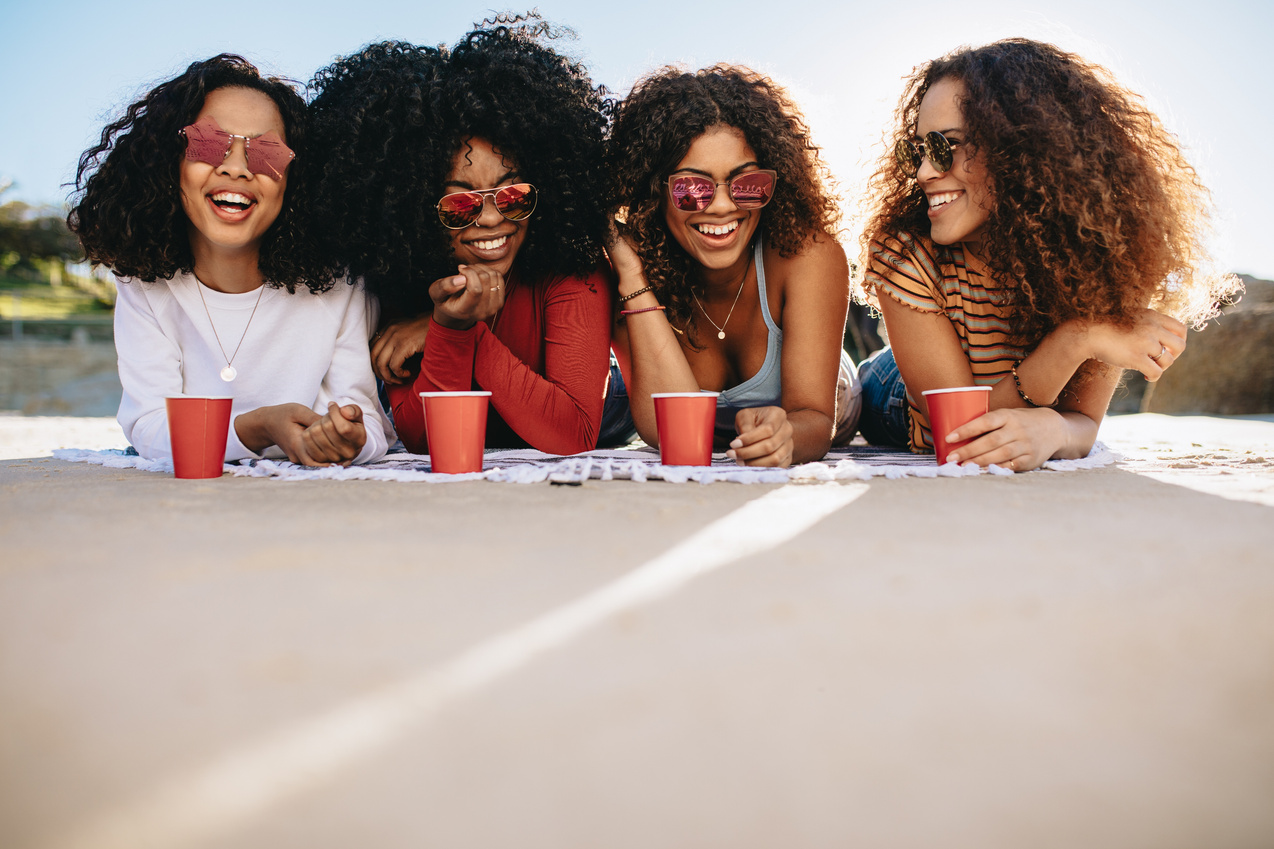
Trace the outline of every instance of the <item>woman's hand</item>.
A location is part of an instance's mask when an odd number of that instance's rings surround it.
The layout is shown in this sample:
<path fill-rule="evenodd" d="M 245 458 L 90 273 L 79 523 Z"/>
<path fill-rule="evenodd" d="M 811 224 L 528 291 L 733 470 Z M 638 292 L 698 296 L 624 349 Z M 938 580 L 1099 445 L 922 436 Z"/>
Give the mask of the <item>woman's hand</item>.
<path fill-rule="evenodd" d="M 256 454 L 273 445 L 279 446 L 291 462 L 308 466 L 325 464 L 309 454 L 304 444 L 303 435 L 308 427 L 322 418 L 308 407 L 296 402 L 262 407 L 237 416 L 234 422 L 236 432 L 244 446 Z"/>
<path fill-rule="evenodd" d="M 410 371 L 404 368 L 405 361 L 423 351 L 430 321 L 430 314 L 425 314 L 414 318 L 393 322 L 373 337 L 371 347 L 371 356 L 373 368 L 377 376 L 386 383 L 399 384 L 407 382 L 412 376 Z"/>
<path fill-rule="evenodd" d="M 351 404 L 343 407 L 333 402 L 328 403 L 328 413 L 320 417 L 304 430 L 301 436 L 304 454 L 318 463 L 310 462 L 305 465 L 337 464 L 347 466 L 357 457 L 366 442 L 366 432 L 363 422 L 363 412 L 357 404 Z"/>
<path fill-rule="evenodd" d="M 630 280 L 636 283 L 640 280 L 644 281 L 644 267 L 638 255 L 629 240 L 618 232 L 614 222 L 610 222 L 606 243 L 606 251 L 609 257 L 613 268 L 621 281 Z M 632 286 L 634 290 L 646 284 L 643 282 L 638 285 Z"/>
<path fill-rule="evenodd" d="M 1186 346 L 1186 327 L 1180 321 L 1151 309 L 1143 309 L 1137 317 L 1134 326 L 1128 329 L 1107 323 L 1076 323 L 1073 331 L 1080 334 L 1081 342 L 1089 357 L 1110 365 L 1139 371 L 1150 381 L 1156 381 L 1179 356 Z"/>
<path fill-rule="evenodd" d="M 990 412 L 958 428 L 948 436 L 947 442 L 957 442 L 969 439 L 974 440 L 948 454 L 948 462 L 964 463 L 971 462 L 981 466 L 995 465 L 1015 471 L 1027 471 L 1037 468 L 1052 457 L 1067 441 L 1066 421 L 1060 413 L 1048 408 L 1001 408 Z"/>
<path fill-rule="evenodd" d="M 490 322 L 502 307 L 506 296 L 505 281 L 501 273 L 482 266 L 459 265 L 457 275 L 439 279 L 431 285 L 429 294 L 434 303 L 433 320 L 444 326 L 459 330 L 467 330 L 480 321 Z"/>
<path fill-rule="evenodd" d="M 786 467 L 791 465 L 794 450 L 793 429 L 784 408 L 775 406 L 742 409 L 736 415 L 735 423 L 738 436 L 730 444 L 727 456 L 743 466 L 769 466 Z"/>

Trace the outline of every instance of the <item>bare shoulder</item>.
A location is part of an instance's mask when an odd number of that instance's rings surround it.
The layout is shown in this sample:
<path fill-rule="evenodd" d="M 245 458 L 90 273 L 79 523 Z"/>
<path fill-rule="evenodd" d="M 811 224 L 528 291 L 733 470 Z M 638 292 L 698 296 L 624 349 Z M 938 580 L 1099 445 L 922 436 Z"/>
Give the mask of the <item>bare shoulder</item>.
<path fill-rule="evenodd" d="M 850 264 L 845 257 L 845 251 L 840 243 L 826 233 L 819 233 L 807 241 L 801 250 L 790 256 L 782 256 L 768 244 L 764 250 L 767 273 L 770 269 L 778 277 L 793 279 L 823 278 L 827 275 L 847 279 L 850 274 Z"/>
<path fill-rule="evenodd" d="M 784 257 L 767 244 L 763 251 L 768 277 L 772 276 L 781 286 L 796 285 L 825 285 L 830 281 L 848 284 L 849 267 L 844 248 L 832 237 L 823 233 L 818 233 L 804 244 L 801 250 L 789 257 Z"/>

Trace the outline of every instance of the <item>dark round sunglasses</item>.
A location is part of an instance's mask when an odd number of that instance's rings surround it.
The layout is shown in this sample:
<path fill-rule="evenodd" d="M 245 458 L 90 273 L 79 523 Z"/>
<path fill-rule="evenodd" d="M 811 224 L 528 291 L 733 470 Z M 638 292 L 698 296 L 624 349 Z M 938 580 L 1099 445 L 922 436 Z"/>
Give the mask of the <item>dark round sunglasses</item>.
<path fill-rule="evenodd" d="M 917 173 L 923 158 L 927 158 L 939 174 L 949 171 L 953 163 L 953 148 L 961 143 L 949 141 L 941 132 L 934 131 L 927 134 L 923 140 L 900 139 L 895 148 L 895 156 L 898 163 L 909 176 L 913 176 Z"/>
<path fill-rule="evenodd" d="M 439 218 L 444 227 L 455 230 L 463 229 L 475 223 L 481 215 L 487 196 L 491 196 L 498 212 L 507 220 L 520 221 L 529 218 L 536 208 L 537 192 L 534 186 L 528 183 L 517 183 L 508 186 L 486 189 L 451 193 L 443 196 L 436 205 Z"/>
<path fill-rule="evenodd" d="M 669 177 L 667 183 L 673 206 L 682 211 L 702 211 L 712 205 L 718 186 L 725 185 L 732 202 L 741 209 L 755 209 L 763 207 L 772 200 L 777 180 L 777 172 L 773 170 L 757 170 L 740 174 L 723 183 L 717 183 L 709 178 L 697 175 L 676 174 Z"/>

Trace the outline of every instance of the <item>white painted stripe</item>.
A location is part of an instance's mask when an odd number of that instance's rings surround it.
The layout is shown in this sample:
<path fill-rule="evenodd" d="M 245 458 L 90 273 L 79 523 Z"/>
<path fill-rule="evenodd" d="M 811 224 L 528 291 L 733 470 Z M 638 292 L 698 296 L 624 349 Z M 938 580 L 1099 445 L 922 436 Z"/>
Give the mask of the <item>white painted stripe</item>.
<path fill-rule="evenodd" d="M 233 752 L 192 773 L 167 781 L 159 789 L 78 829 L 50 845 L 59 849 L 183 849 L 232 833 L 273 806 L 329 780 L 354 761 L 372 756 L 393 740 L 418 727 L 450 701 L 466 695 L 567 642 L 619 613 L 668 595 L 691 580 L 744 557 L 759 554 L 792 539 L 867 491 L 866 484 L 834 484 L 788 485 L 768 493 L 711 524 L 668 551 L 608 585 L 513 630 L 489 638 L 449 662 L 362 697 Z"/>

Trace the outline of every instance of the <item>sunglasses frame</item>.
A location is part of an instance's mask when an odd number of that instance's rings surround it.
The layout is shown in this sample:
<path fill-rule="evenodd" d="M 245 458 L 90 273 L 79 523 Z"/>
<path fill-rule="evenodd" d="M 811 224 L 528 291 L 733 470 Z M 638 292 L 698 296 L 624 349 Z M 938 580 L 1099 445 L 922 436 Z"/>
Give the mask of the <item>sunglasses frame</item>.
<path fill-rule="evenodd" d="M 435 209 L 438 214 L 440 222 L 444 227 L 450 230 L 462 230 L 476 223 L 485 209 L 486 196 L 491 196 L 496 209 L 505 220 L 516 221 L 525 221 L 531 217 L 538 205 L 538 191 L 533 184 L 526 182 L 517 182 L 509 185 L 477 190 L 469 190 L 446 193 L 435 205 Z M 480 195 L 480 201 L 471 220 L 459 226 L 453 226 L 447 223 L 442 210 L 442 204 L 449 198 L 461 195 Z M 532 198 L 531 208 L 522 217 L 513 217 L 507 214 L 500 206 L 499 193 L 514 188 L 525 187 Z"/>
<path fill-rule="evenodd" d="M 951 142 L 939 131 L 932 131 L 920 140 L 905 138 L 899 140 L 895 147 L 895 157 L 897 162 L 908 175 L 913 177 L 917 174 L 923 159 L 928 159 L 932 166 L 941 174 L 948 172 L 954 164 L 954 148 L 963 142 Z"/>
<path fill-rule="evenodd" d="M 772 201 L 779 181 L 777 171 L 770 169 L 758 169 L 741 173 L 723 182 L 716 182 L 705 176 L 696 174 L 671 174 L 665 182 L 673 207 L 683 212 L 702 212 L 712 205 L 720 186 L 727 186 L 727 194 L 738 209 L 762 209 Z M 673 188 L 673 181 L 678 179 L 694 179 L 713 184 L 713 193 L 701 207 L 699 198 L 695 198 L 696 209 L 683 209 L 678 203 Z M 769 175 L 771 182 L 769 197 L 760 204 L 742 203 L 734 196 L 733 187 L 736 181 L 749 177 L 753 177 L 759 174 Z M 692 197 L 688 194 L 684 197 Z"/>
<path fill-rule="evenodd" d="M 183 128 L 177 132 L 186 140 L 185 158 L 189 161 L 195 161 L 211 165 L 215 168 L 221 165 L 230 154 L 235 139 L 242 139 L 244 143 L 244 157 L 249 171 L 255 175 L 265 176 L 277 180 L 282 179 L 296 155 L 273 130 L 256 137 L 251 137 L 227 132 L 210 116 Z M 191 155 L 190 136 L 189 131 L 199 129 L 202 124 L 211 125 L 213 135 L 219 138 L 223 136 L 227 139 L 225 152 L 217 163 L 211 162 L 207 159 Z M 253 155 L 252 150 L 253 141 L 258 143 L 258 150 L 261 145 L 279 148 L 287 154 L 287 160 L 280 169 L 273 166 L 269 161 L 273 158 L 269 155 Z M 253 167 L 253 159 L 258 159 L 258 164 L 266 166 L 261 171 Z"/>

